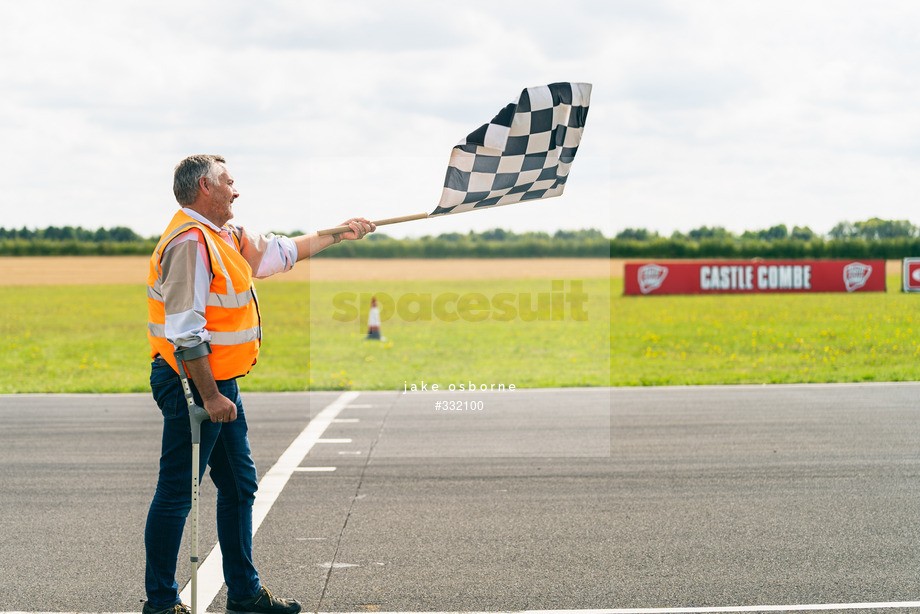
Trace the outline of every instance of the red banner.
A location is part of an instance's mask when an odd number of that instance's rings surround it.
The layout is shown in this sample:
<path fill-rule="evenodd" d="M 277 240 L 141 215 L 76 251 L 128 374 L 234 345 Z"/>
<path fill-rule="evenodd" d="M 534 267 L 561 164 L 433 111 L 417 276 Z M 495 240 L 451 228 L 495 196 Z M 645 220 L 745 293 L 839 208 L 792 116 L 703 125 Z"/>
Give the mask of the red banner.
<path fill-rule="evenodd" d="M 750 293 L 866 292 L 886 290 L 885 260 L 824 260 L 798 261 L 694 261 L 655 263 L 626 263 L 625 268 L 624 295 Z"/>

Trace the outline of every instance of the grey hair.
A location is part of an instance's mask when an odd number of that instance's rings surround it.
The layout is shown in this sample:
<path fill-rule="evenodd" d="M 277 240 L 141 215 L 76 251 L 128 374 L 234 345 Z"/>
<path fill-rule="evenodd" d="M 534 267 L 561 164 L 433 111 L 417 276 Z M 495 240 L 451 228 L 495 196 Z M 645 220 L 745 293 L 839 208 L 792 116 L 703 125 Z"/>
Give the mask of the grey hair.
<path fill-rule="evenodd" d="M 221 155 L 199 154 L 185 158 L 175 167 L 174 178 L 174 193 L 179 204 L 186 206 L 194 203 L 199 191 L 199 179 L 206 177 L 210 183 L 217 184 L 222 170 L 218 164 L 227 162 Z"/>

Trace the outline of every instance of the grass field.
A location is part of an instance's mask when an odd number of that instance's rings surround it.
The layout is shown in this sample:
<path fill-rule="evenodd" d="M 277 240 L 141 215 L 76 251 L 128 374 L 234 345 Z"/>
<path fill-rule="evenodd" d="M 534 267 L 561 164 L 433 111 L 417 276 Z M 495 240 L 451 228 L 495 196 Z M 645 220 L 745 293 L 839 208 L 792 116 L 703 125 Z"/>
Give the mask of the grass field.
<path fill-rule="evenodd" d="M 920 296 L 899 293 L 900 277 L 888 276 L 888 293 L 736 295 L 700 296 L 622 297 L 622 280 L 615 280 L 611 351 L 612 361 L 611 384 L 616 386 L 643 385 L 913 381 L 920 379 Z"/>
<path fill-rule="evenodd" d="M 609 334 L 609 279 L 582 279 L 580 292 L 588 297 L 584 305 L 585 320 L 577 321 L 563 299 L 572 289 L 571 282 L 559 280 L 554 293 L 552 279 L 413 282 L 312 283 L 311 312 L 310 386 L 319 388 L 402 389 L 425 382 L 446 389 L 451 385 L 508 387 L 607 386 L 610 373 Z M 365 313 L 372 294 L 380 301 L 384 343 L 364 341 L 367 330 Z M 556 298 L 555 318 L 551 307 Z"/>
<path fill-rule="evenodd" d="M 258 284 L 265 339 L 260 361 L 243 383 L 246 390 L 390 389 L 459 385 L 516 387 L 890 381 L 920 380 L 919 296 L 899 293 L 899 277 L 889 275 L 887 293 L 840 294 L 622 297 L 622 278 L 588 277 L 582 280 L 586 318 L 577 321 L 565 299 L 578 275 L 568 275 L 554 287 L 552 279 L 398 280 L 300 281 Z M 145 334 L 146 300 L 143 284 L 5 286 L 0 300 L 4 315 L 0 328 L 0 392 L 146 392 L 149 367 Z M 372 293 L 382 300 L 384 342 L 365 341 L 367 304 Z"/>
<path fill-rule="evenodd" d="M 610 375 L 609 332 L 609 281 L 604 278 L 583 280 L 586 320 L 552 319 L 553 280 L 466 280 L 399 282 L 313 282 L 265 283 L 258 286 L 265 337 L 259 363 L 246 378 L 244 389 L 252 391 L 285 391 L 315 389 L 401 390 L 406 387 L 439 384 L 443 390 L 452 385 L 537 387 L 558 386 L 606 386 Z M 0 326 L 0 392 L 148 392 L 149 360 L 147 356 L 145 287 L 136 285 L 98 285 L 94 286 L 8 286 L 3 289 L 4 320 Z M 362 292 L 390 298 L 403 306 L 383 323 L 384 342 L 365 341 L 367 321 L 358 308 Z M 508 304 L 491 307 L 496 298 L 513 299 L 515 309 L 522 295 L 535 309 L 532 322 L 519 315 L 509 319 Z M 472 303 L 464 310 L 458 300 L 445 301 L 445 309 L 426 308 L 439 297 L 469 297 L 479 294 L 487 301 L 486 307 Z"/>

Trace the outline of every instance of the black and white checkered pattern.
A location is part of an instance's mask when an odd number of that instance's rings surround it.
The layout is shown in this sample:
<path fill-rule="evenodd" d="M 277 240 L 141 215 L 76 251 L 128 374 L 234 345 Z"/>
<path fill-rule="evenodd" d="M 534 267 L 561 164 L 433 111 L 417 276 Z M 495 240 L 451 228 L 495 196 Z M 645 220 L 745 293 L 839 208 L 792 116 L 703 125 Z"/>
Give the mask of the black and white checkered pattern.
<path fill-rule="evenodd" d="M 439 205 L 430 215 L 435 216 L 562 195 L 570 168 L 582 136 L 590 100 L 591 84 L 565 82 L 524 89 L 517 100 L 508 105 L 492 120 L 469 135 L 453 148 Z"/>

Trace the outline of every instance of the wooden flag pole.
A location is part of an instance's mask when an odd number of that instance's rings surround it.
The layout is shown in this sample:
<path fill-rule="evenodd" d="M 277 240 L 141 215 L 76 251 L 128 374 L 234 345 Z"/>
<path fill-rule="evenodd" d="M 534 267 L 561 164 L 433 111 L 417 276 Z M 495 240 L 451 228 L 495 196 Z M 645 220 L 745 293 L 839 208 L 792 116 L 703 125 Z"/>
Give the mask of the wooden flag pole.
<path fill-rule="evenodd" d="M 380 226 L 425 218 L 429 217 L 429 213 L 419 213 L 421 214 L 416 214 L 384 219 L 372 222 L 376 226 Z M 317 234 L 321 236 L 337 234 L 347 232 L 351 230 L 349 226 L 339 226 L 337 227 L 331 228 L 318 231 Z"/>

